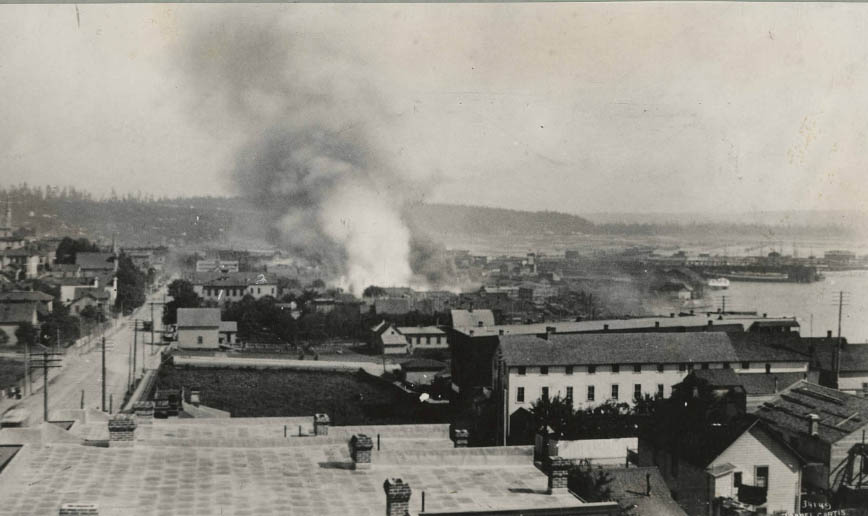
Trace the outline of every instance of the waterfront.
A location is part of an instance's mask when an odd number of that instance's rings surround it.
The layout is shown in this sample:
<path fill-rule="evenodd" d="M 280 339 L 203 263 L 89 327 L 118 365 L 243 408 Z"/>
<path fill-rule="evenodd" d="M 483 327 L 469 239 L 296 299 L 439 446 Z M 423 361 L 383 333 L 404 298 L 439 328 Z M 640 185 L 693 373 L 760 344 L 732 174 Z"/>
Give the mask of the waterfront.
<path fill-rule="evenodd" d="M 837 304 L 839 290 L 845 292 L 845 303 L 842 319 L 842 335 L 854 343 L 868 343 L 868 271 L 845 271 L 841 272 L 825 272 L 823 280 L 812 283 L 733 282 L 728 290 L 706 291 L 706 299 L 716 308 L 721 307 L 724 295 L 726 297 L 726 310 L 754 310 L 767 313 L 771 316 L 796 316 L 801 325 L 803 336 L 823 336 L 828 329 L 837 334 L 838 309 Z"/>

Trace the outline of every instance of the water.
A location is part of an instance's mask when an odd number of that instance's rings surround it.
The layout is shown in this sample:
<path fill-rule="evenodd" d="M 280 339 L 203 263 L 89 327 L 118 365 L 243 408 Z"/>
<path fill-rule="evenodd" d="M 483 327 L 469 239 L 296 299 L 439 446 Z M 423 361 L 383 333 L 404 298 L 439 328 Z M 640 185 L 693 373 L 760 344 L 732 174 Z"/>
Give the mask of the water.
<path fill-rule="evenodd" d="M 842 336 L 852 343 L 868 343 L 868 271 L 847 271 L 843 272 L 824 272 L 825 280 L 807 284 L 795 283 L 741 282 L 732 281 L 728 290 L 706 290 L 706 299 L 716 308 L 722 305 L 722 296 L 726 296 L 726 310 L 753 310 L 773 316 L 796 316 L 801 326 L 801 335 L 806 336 L 824 336 L 829 329 L 837 336 L 838 314 L 838 292 L 844 290 L 844 303 L 842 319 Z"/>

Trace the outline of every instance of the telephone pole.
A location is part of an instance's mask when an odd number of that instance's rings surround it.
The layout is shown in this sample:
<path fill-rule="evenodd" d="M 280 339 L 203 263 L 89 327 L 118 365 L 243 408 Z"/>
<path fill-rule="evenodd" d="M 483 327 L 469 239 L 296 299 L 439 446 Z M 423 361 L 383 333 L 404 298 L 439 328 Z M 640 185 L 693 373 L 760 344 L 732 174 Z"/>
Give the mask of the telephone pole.
<path fill-rule="evenodd" d="M 106 346 L 105 337 L 103 336 L 101 341 L 102 369 L 101 396 L 101 407 L 103 412 L 107 411 L 106 410 Z"/>
<path fill-rule="evenodd" d="M 41 353 L 34 353 L 31 359 L 30 368 L 43 368 L 43 402 L 44 406 L 43 415 L 43 420 L 48 423 L 49 419 L 48 387 L 49 381 L 49 368 L 57 368 L 61 367 L 61 358 L 58 357 L 63 353 L 46 351 Z"/>

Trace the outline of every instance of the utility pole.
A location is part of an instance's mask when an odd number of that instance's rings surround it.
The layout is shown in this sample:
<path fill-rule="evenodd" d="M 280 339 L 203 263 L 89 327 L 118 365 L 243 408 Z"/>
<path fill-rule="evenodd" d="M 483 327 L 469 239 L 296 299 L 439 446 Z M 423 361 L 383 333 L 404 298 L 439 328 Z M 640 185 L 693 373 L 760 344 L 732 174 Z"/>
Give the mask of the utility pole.
<path fill-rule="evenodd" d="M 25 396 L 29 396 L 32 392 L 32 386 L 30 372 L 30 348 L 29 343 L 26 339 L 25 342 Z"/>
<path fill-rule="evenodd" d="M 102 351 L 101 349 L 102 357 L 102 371 L 101 394 L 101 407 L 103 412 L 107 411 L 106 410 L 106 356 L 106 346 L 105 337 L 103 336 L 101 341 L 102 345 Z"/>
<path fill-rule="evenodd" d="M 43 405 L 44 403 L 43 420 L 47 423 L 49 420 L 48 387 L 49 382 L 48 373 L 49 368 L 57 368 L 62 367 L 60 363 L 62 359 L 57 357 L 63 354 L 56 352 L 50 352 L 47 351 L 34 354 L 30 367 L 41 367 L 43 370 Z"/>
<path fill-rule="evenodd" d="M 838 388 L 838 379 L 840 371 L 840 357 L 842 349 L 842 316 L 843 308 L 847 303 L 848 299 L 845 297 L 850 294 L 842 290 L 838 294 L 837 298 L 838 316 L 838 332 L 836 342 L 834 345 L 833 363 L 835 380 L 834 388 Z"/>
<path fill-rule="evenodd" d="M 137 373 L 136 354 L 137 356 L 137 342 L 138 324 L 138 320 L 134 318 L 133 323 L 134 323 L 133 332 L 134 338 L 132 356 L 132 385 L 134 386 L 136 381 Z"/>

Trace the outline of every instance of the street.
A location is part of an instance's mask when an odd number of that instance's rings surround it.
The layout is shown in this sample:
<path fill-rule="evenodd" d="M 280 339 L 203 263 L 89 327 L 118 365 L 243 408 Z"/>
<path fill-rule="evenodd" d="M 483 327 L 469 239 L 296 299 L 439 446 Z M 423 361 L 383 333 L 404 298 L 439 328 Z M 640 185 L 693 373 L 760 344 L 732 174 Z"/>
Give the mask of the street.
<path fill-rule="evenodd" d="M 81 408 L 83 395 L 85 408 L 102 409 L 102 348 L 100 336 L 96 334 L 93 338 L 66 349 L 61 368 L 50 370 L 48 390 L 50 411 Z M 105 410 L 119 411 L 127 391 L 130 372 L 131 351 L 134 345 L 133 329 L 135 320 L 150 321 L 152 310 L 149 302 L 162 303 L 165 288 L 150 295 L 145 304 L 130 315 L 117 320 L 117 324 L 105 332 L 106 405 Z M 0 413 L 11 409 L 21 409 L 27 413 L 27 425 L 39 424 L 43 417 L 43 382 L 40 378 L 33 382 L 33 393 L 21 400 L 6 400 L 0 404 Z M 160 347 L 150 345 L 151 332 L 145 332 L 140 329 L 136 345 L 136 378 L 140 378 L 146 369 L 156 368 L 159 364 Z M 162 305 L 155 304 L 153 308 L 154 326 L 154 339 L 159 343 L 160 337 Z"/>

